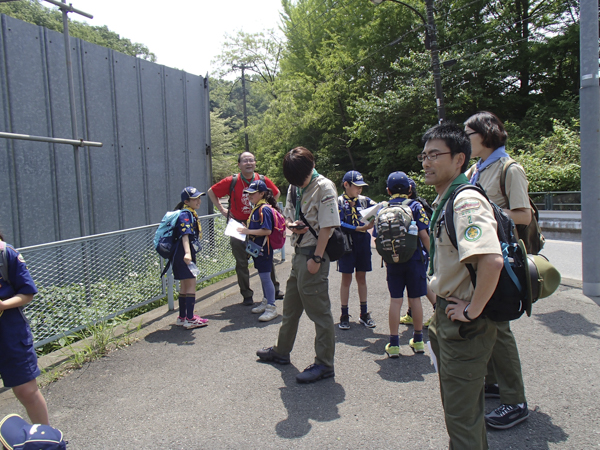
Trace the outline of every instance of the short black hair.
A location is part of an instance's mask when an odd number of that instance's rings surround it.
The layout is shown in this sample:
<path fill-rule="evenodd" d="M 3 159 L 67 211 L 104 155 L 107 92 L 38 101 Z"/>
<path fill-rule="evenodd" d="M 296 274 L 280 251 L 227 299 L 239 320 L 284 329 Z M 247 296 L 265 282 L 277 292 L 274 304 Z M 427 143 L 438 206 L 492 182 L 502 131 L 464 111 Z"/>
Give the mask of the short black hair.
<path fill-rule="evenodd" d="M 508 135 L 501 120 L 493 113 L 485 111 L 480 111 L 468 118 L 464 124 L 482 136 L 482 144 L 486 147 L 495 150 L 500 147 L 505 145 L 508 137 Z"/>
<path fill-rule="evenodd" d="M 288 152 L 284 157 L 283 164 L 283 172 L 284 176 L 289 183 L 295 186 L 301 186 L 312 173 L 314 166 L 314 156 L 309 150 L 303 147 L 296 147 Z"/>
<path fill-rule="evenodd" d="M 465 172 L 468 167 L 471 154 L 471 145 L 469 137 L 463 129 L 452 122 L 444 122 L 427 130 L 423 136 L 422 141 L 424 146 L 428 141 L 438 139 L 443 140 L 448 148 L 450 149 L 452 157 L 460 153 L 465 153 L 465 161 L 461 169 L 461 172 Z"/>

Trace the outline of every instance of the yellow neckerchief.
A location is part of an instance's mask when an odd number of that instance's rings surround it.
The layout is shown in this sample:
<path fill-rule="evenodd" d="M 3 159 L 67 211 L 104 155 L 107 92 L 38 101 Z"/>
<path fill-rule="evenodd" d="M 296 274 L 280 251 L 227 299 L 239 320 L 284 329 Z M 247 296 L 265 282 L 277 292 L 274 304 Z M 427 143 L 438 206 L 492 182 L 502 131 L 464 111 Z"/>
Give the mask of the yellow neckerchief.
<path fill-rule="evenodd" d="M 250 228 L 251 219 L 253 214 L 256 210 L 256 209 L 260 208 L 260 206 L 264 204 L 268 204 L 266 200 L 263 198 L 261 198 L 258 202 L 253 208 L 247 220 L 247 225 L 246 223 L 247 228 Z"/>
<path fill-rule="evenodd" d="M 199 217 L 196 211 L 190 207 L 188 205 L 184 204 L 183 209 L 184 209 L 192 213 L 194 220 L 195 218 L 194 222 L 198 232 L 198 239 L 199 241 L 202 237 L 202 232 L 201 225 L 199 219 Z"/>
<path fill-rule="evenodd" d="M 402 198 L 407 199 L 409 198 L 407 194 L 395 194 L 391 196 L 390 199 L 391 200 L 398 198 Z"/>
<path fill-rule="evenodd" d="M 358 201 L 358 197 L 351 198 L 345 193 L 344 192 L 343 197 L 343 198 L 348 201 L 351 208 L 350 214 L 352 219 L 352 221 L 351 225 L 356 225 L 359 221 L 356 208 L 356 204 Z"/>

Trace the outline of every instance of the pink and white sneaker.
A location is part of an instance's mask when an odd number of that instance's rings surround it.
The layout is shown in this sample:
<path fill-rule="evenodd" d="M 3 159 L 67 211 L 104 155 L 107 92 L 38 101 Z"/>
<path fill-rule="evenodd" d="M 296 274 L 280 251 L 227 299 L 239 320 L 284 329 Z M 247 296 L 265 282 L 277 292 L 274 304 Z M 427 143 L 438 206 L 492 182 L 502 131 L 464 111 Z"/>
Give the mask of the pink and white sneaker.
<path fill-rule="evenodd" d="M 186 318 L 184 317 L 178 317 L 176 321 L 176 326 L 184 326 L 184 325 Z"/>
<path fill-rule="evenodd" d="M 187 329 L 191 329 L 208 326 L 207 325 L 207 323 L 201 321 L 199 316 L 195 316 L 191 319 L 186 319 L 184 323 L 183 327 Z"/>
<path fill-rule="evenodd" d="M 206 319 L 201 317 L 197 315 L 194 315 L 193 318 L 196 319 L 201 322 L 206 324 L 207 323 L 209 322 L 209 319 Z"/>

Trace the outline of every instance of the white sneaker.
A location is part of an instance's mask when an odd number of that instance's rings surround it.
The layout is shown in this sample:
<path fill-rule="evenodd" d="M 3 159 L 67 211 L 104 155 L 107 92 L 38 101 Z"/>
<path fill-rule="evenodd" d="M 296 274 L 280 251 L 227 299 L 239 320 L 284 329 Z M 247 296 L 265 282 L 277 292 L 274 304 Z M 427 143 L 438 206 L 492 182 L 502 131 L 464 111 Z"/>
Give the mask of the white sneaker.
<path fill-rule="evenodd" d="M 251 312 L 256 314 L 260 314 L 264 312 L 266 308 L 267 304 L 267 299 L 265 298 L 263 298 L 260 304 L 252 309 Z"/>
<path fill-rule="evenodd" d="M 277 310 L 275 305 L 267 305 L 263 314 L 259 317 L 259 321 L 264 322 L 266 322 L 272 320 L 278 316 Z"/>

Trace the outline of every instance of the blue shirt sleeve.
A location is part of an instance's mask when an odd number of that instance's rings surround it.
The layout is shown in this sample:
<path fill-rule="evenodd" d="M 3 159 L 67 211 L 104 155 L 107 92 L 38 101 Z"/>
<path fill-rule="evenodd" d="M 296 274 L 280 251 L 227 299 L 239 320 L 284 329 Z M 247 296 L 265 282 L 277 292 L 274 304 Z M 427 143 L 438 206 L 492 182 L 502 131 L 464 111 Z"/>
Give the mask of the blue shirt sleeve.
<path fill-rule="evenodd" d="M 7 258 L 8 272 L 9 280 L 3 280 L 0 274 L 0 298 L 4 299 L 9 298 L 17 294 L 22 294 L 26 295 L 35 294 L 38 292 L 34 282 L 23 258 L 13 247 L 7 245 L 5 250 Z"/>
<path fill-rule="evenodd" d="M 178 232 L 180 237 L 184 235 L 193 235 L 194 233 L 193 221 L 193 217 L 191 212 L 186 210 L 182 210 L 178 218 L 177 222 L 177 226 Z"/>
<path fill-rule="evenodd" d="M 421 204 L 417 201 L 412 201 L 411 208 L 413 212 L 413 217 L 416 222 L 419 231 L 423 230 L 427 230 L 429 233 L 429 219 L 426 214 Z"/>

